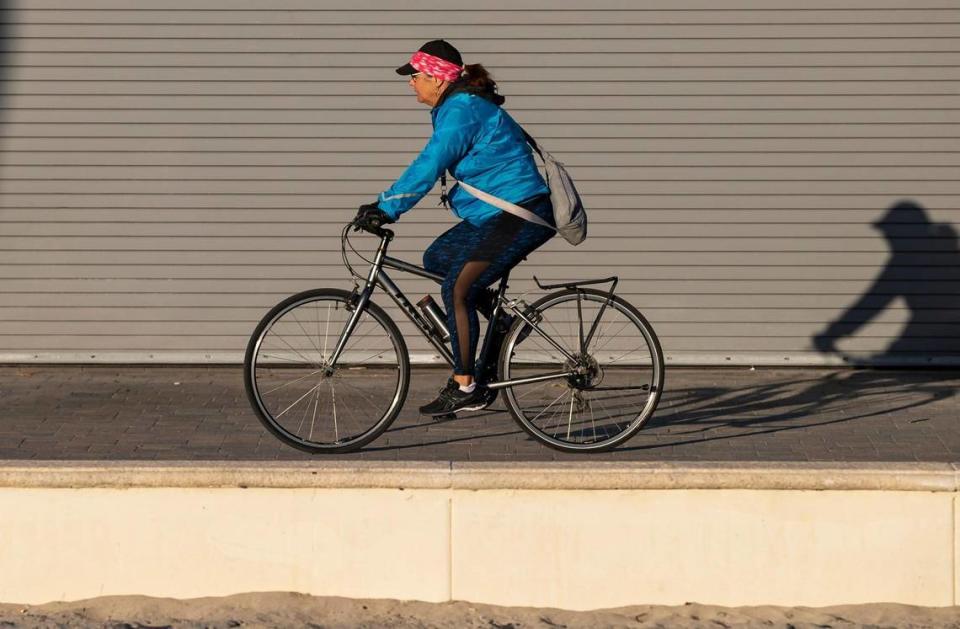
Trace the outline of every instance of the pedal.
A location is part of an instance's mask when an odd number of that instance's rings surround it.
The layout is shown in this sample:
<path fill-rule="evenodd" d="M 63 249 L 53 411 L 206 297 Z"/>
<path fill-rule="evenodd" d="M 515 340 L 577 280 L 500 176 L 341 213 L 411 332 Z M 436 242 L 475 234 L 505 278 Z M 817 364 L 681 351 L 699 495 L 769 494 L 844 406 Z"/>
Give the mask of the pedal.
<path fill-rule="evenodd" d="M 456 413 L 450 413 L 442 415 L 437 415 L 432 418 L 434 422 L 439 422 L 453 420 L 457 417 Z"/>

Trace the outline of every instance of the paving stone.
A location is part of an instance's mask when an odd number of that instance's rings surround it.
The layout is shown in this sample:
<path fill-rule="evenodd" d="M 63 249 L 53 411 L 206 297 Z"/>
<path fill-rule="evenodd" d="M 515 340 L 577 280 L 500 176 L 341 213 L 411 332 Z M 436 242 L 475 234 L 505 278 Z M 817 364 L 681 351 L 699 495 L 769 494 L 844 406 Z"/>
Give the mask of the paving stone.
<path fill-rule="evenodd" d="M 561 453 L 534 441 L 514 422 L 500 399 L 489 410 L 438 423 L 419 415 L 416 407 L 432 399 L 447 373 L 434 368 L 416 367 L 405 406 L 392 427 L 362 451 L 344 455 L 312 455 L 283 445 L 264 428 L 247 403 L 240 367 L 196 366 L 0 366 L 0 388 L 5 404 L 0 426 L 0 458 L 114 459 L 309 460 L 460 460 L 521 461 L 582 460 L 797 461 L 931 461 L 960 462 L 960 371 L 807 369 L 668 368 L 667 387 L 657 413 L 640 433 L 614 452 L 584 456 Z"/>

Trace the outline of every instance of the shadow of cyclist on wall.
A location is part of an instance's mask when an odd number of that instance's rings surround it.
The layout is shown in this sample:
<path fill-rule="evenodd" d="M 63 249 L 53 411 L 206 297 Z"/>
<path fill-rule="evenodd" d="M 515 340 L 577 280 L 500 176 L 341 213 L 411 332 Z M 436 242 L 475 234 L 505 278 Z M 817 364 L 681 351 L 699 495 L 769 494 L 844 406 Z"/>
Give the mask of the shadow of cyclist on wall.
<path fill-rule="evenodd" d="M 886 238 L 892 254 L 883 270 L 861 297 L 851 305 L 824 330 L 813 338 L 814 347 L 823 353 L 839 353 L 851 365 L 900 365 L 942 364 L 949 358 L 960 359 L 960 295 L 955 288 L 960 280 L 960 252 L 957 229 L 949 223 L 933 223 L 922 206 L 912 201 L 903 201 L 890 208 L 884 216 L 873 224 Z M 909 320 L 900 335 L 885 351 L 866 357 L 851 357 L 836 348 L 837 341 L 852 335 L 879 314 L 897 297 L 901 297 L 909 308 Z"/>
<path fill-rule="evenodd" d="M 859 366 L 912 366 L 956 364 L 960 359 L 960 292 L 955 289 L 960 279 L 960 249 L 957 230 L 952 224 L 931 222 L 926 209 L 914 201 L 903 201 L 894 205 L 872 225 L 883 234 L 892 253 L 886 264 L 862 296 L 812 339 L 815 348 L 822 352 L 840 354 L 848 364 Z M 957 372 L 938 374 L 914 371 L 843 370 L 825 375 L 814 373 L 745 386 L 697 387 L 671 391 L 647 430 L 672 427 L 671 438 L 634 448 L 654 448 L 700 441 L 750 438 L 772 433 L 816 428 L 819 435 L 842 440 L 850 431 L 834 432 L 834 428 L 853 421 L 916 413 L 926 405 L 954 397 L 957 393 Z M 909 319 L 899 336 L 883 351 L 870 355 L 851 356 L 836 347 L 839 340 L 850 337 L 881 313 L 899 296 L 909 307 Z"/>

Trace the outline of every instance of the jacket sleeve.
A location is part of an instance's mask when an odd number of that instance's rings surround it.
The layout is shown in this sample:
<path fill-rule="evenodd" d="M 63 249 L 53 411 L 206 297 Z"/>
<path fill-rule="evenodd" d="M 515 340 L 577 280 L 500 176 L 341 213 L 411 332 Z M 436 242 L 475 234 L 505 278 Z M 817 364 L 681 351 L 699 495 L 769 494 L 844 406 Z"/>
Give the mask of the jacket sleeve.
<path fill-rule="evenodd" d="M 418 201 L 430 191 L 442 173 L 462 159 L 473 144 L 480 124 L 466 99 L 458 99 L 447 102 L 437 113 L 433 133 L 425 147 L 394 184 L 379 195 L 378 206 L 395 221 L 402 214 L 415 206 Z"/>

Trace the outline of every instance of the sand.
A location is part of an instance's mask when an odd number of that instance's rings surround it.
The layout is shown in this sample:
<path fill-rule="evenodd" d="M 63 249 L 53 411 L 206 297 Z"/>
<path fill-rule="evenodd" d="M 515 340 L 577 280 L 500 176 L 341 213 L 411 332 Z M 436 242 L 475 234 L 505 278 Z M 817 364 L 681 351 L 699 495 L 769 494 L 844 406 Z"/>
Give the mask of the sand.
<path fill-rule="evenodd" d="M 764 606 L 732 608 L 691 603 L 681 606 L 637 606 L 586 612 L 484 605 L 465 602 L 438 603 L 386 600 L 366 600 L 315 596 L 286 592 L 268 592 L 190 599 L 159 598 L 144 596 L 108 596 L 69 602 L 54 602 L 38 605 L 0 604 L 0 627 L 102 627 L 129 628 L 164 627 L 331 627 L 373 627 L 518 629 L 522 627 L 567 628 L 606 627 L 792 627 L 798 628 L 857 627 L 889 627 L 899 629 L 917 627 L 960 627 L 960 607 L 921 607 L 884 603 L 816 608 Z"/>

